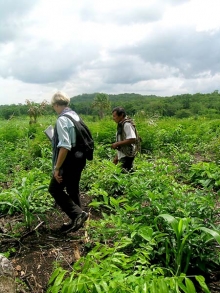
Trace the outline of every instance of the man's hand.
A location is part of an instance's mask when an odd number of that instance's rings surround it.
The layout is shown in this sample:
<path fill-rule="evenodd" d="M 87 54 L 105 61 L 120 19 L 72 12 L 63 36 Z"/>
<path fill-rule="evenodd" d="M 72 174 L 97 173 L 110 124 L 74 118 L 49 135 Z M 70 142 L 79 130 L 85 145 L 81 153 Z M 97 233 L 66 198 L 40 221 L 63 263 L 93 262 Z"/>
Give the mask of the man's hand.
<path fill-rule="evenodd" d="M 112 144 L 111 147 L 113 149 L 117 149 L 119 145 L 118 142 L 116 142 Z"/>
<path fill-rule="evenodd" d="M 54 173 L 53 174 L 55 178 L 58 183 L 61 183 L 62 181 L 63 180 L 61 175 L 59 175 L 59 170 L 54 170 Z"/>
<path fill-rule="evenodd" d="M 113 143 L 111 146 L 111 148 L 116 149 L 117 149 L 125 145 L 130 145 L 134 143 L 135 143 L 136 139 L 137 138 L 129 138 L 131 139 L 126 139 L 122 141 Z"/>
<path fill-rule="evenodd" d="M 113 160 L 113 162 L 116 166 L 118 163 L 118 156 L 115 156 Z"/>

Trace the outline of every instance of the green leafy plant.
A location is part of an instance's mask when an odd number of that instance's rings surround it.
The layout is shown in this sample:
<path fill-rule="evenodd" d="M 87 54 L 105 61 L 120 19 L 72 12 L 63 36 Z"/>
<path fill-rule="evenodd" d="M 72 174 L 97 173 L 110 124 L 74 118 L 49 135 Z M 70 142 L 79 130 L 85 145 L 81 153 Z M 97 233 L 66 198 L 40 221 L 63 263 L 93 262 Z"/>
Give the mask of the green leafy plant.
<path fill-rule="evenodd" d="M 166 220 L 169 224 L 171 229 L 167 234 L 165 239 L 165 244 L 166 264 L 167 266 L 174 261 L 174 267 L 175 275 L 180 275 L 182 271 L 185 273 L 187 272 L 191 256 L 191 249 L 189 243 L 190 237 L 194 237 L 193 233 L 194 235 L 199 230 L 209 234 L 220 244 L 220 234 L 217 232 L 208 228 L 204 227 L 197 221 L 193 219 L 187 218 L 182 218 L 178 219 L 168 214 L 160 214 L 155 220 L 156 226 L 158 227 L 157 223 L 159 218 L 163 217 L 162 218 Z M 184 263 L 184 268 L 182 267 Z"/>
<path fill-rule="evenodd" d="M 219 189 L 220 187 L 220 169 L 218 165 L 213 162 L 207 163 L 209 162 L 200 162 L 196 164 L 193 164 L 190 169 L 190 177 L 191 181 L 194 185 L 196 184 L 202 186 L 206 188 L 210 188 Z"/>
<path fill-rule="evenodd" d="M 97 244 L 89 254 L 76 262 L 71 273 L 59 267 L 54 271 L 49 281 L 47 293 L 61 292 L 59 293 L 72 292 L 86 293 L 91 292 L 95 293 L 108 292 L 119 292 L 126 293 L 130 292 L 163 293 L 174 293 L 183 291 L 187 293 L 196 291 L 195 287 L 190 278 L 183 274 L 173 277 L 165 277 L 162 269 L 154 266 L 150 266 L 145 255 L 138 253 L 135 258 L 130 258 L 125 254 L 118 251 L 123 245 L 123 240 L 122 243 L 118 244 L 118 248 L 112 248 L 99 244 Z M 210 292 L 202 276 L 196 276 L 196 279 L 205 293 Z M 147 266 L 142 266 L 141 274 L 134 275 L 134 268 L 139 264 L 145 264 L 146 262 Z"/>
<path fill-rule="evenodd" d="M 28 177 L 25 177 L 21 179 L 21 186 L 17 187 L 18 188 L 13 188 L 9 191 L 4 191 L 6 192 L 1 193 L 0 198 L 4 198 L 7 197 L 7 202 L 6 200 L 2 201 L 1 199 L 0 204 L 0 205 L 4 207 L 8 206 L 9 207 L 8 212 L 10 214 L 14 213 L 16 211 L 20 212 L 23 215 L 24 219 L 24 223 L 27 229 L 30 229 L 32 222 L 35 217 L 34 215 L 38 210 L 37 208 L 33 208 L 33 206 L 32 202 L 34 198 L 34 194 L 46 189 L 47 187 L 46 185 L 40 186 L 36 186 L 34 185 L 35 181 L 34 173 L 30 173 Z"/>

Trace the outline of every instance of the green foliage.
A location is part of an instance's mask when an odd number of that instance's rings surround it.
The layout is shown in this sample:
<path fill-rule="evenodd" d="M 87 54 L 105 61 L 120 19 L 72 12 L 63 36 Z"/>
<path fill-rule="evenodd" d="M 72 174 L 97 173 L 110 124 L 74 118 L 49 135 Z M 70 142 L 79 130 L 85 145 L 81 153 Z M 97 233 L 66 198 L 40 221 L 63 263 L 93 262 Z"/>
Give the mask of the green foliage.
<path fill-rule="evenodd" d="M 97 113 L 96 109 L 101 110 L 101 106 L 95 109 L 92 106 L 97 96 L 107 96 L 107 104 L 112 106 L 112 108 L 120 105 L 125 108 L 128 115 L 133 116 L 138 113 L 142 112 L 147 117 L 157 116 L 162 117 L 174 117 L 182 119 L 190 117 L 205 117 L 215 119 L 219 119 L 220 109 L 220 93 L 212 92 L 214 93 L 201 94 L 203 93 L 175 95 L 168 97 L 160 97 L 153 95 L 142 95 L 133 93 L 113 94 L 94 93 L 88 94 L 84 93 L 84 94 L 72 97 L 70 105 L 72 109 L 82 115 L 88 115 L 95 116 Z M 0 105 L 0 118 L 5 119 L 11 119 L 15 117 L 23 116 L 28 114 L 28 110 L 32 107 L 30 118 L 35 121 L 34 114 L 37 119 L 42 110 L 45 110 L 43 115 L 51 115 L 52 111 L 50 106 L 36 103 L 29 103 L 29 105 Z M 109 106 L 108 106 L 99 113 L 101 117 L 104 112 L 111 114 Z"/>
<path fill-rule="evenodd" d="M 201 223 L 197 219 L 183 218 L 178 219 L 168 214 L 160 214 L 155 220 L 157 221 L 158 217 L 164 218 L 170 225 L 170 229 L 166 232 L 166 238 L 164 239 L 165 243 L 164 247 L 165 249 L 164 253 L 166 254 L 166 267 L 170 267 L 174 262 L 174 268 L 175 275 L 180 275 L 181 272 L 186 273 L 188 269 L 192 252 L 192 243 L 196 233 L 199 229 L 209 234 L 220 244 L 220 234 L 213 230 L 201 226 Z M 184 269 L 182 268 L 184 263 Z"/>
<path fill-rule="evenodd" d="M 212 189 L 219 190 L 220 186 L 220 169 L 218 165 L 212 162 L 208 163 L 209 162 L 199 162 L 196 164 L 192 164 L 191 168 L 190 169 L 190 178 L 191 182 L 195 185 L 200 185 L 200 186 Z"/>
<path fill-rule="evenodd" d="M 108 119 L 102 119 L 100 123 L 91 123 L 87 125 L 90 127 L 91 127 L 92 133 L 96 144 L 109 145 L 109 147 L 111 143 L 115 141 L 116 129 L 115 123 L 114 125 L 113 122 Z"/>
<path fill-rule="evenodd" d="M 188 118 L 192 116 L 192 112 L 190 110 L 186 109 L 182 109 L 177 111 L 176 111 L 175 115 L 176 117 L 181 119 L 184 118 Z"/>
<path fill-rule="evenodd" d="M 143 95 L 132 93 L 131 94 L 127 93 L 114 95 L 110 93 L 108 96 L 113 108 L 120 105 L 125 108 L 129 116 L 133 116 L 139 112 L 145 113 L 145 117 L 151 117 L 156 115 L 162 117 L 175 117 L 183 119 L 189 117 L 193 117 L 204 116 L 212 118 L 218 118 L 220 113 L 220 105 L 219 98 L 220 94 L 214 92 L 212 93 L 204 94 L 198 93 L 193 95 L 189 94 L 177 95 L 170 97 L 158 97 L 154 95 Z M 95 97 L 99 93 L 94 93 L 90 94 L 84 94 L 71 98 L 71 105 L 80 113 L 90 115 L 94 115 L 91 105 Z"/>
<path fill-rule="evenodd" d="M 199 271 L 201 275 L 216 269 L 219 265 L 220 255 L 215 246 L 219 241 L 218 226 L 217 226 L 219 210 L 216 205 L 219 188 L 219 174 L 218 161 L 219 157 L 218 140 L 220 132 L 220 123 L 218 119 L 198 118 L 185 118 L 181 119 L 171 118 L 162 119 L 158 116 L 147 116 L 140 108 L 136 114 L 133 105 L 128 105 L 130 113 L 135 113 L 134 119 L 139 133 L 142 138 L 142 154 L 135 158 L 135 169 L 133 173 L 123 174 L 119 166 L 112 163 L 115 152 L 110 146 L 115 137 L 115 124 L 109 116 L 97 122 L 91 117 L 85 116 L 92 131 L 95 142 L 94 160 L 88 163 L 82 174 L 81 190 L 91 196 L 90 209 L 98 210 L 101 216 L 99 221 L 90 220 L 87 230 L 89 242 L 86 246 L 88 253 L 73 265 L 73 271 L 66 271 L 59 267 L 52 273 L 48 292 L 120 292 L 180 292 L 196 292 L 195 285 L 205 292 L 209 291 L 202 276 L 189 277 L 194 270 Z M 0 166 L 0 213 L 11 213 L 18 212 L 24 215 L 23 221 L 26 227 L 30 228 L 36 215 L 40 216 L 52 207 L 53 199 L 46 193 L 51 173 L 51 146 L 43 131 L 49 124 L 55 123 L 55 115 L 46 117 L 39 117 L 40 123 L 29 127 L 27 118 L 23 120 L 13 119 L 3 122 L 0 128 L 0 145 L 1 149 Z M 154 105 L 154 113 L 172 110 L 163 101 L 163 108 L 157 101 Z M 179 104 L 189 110 L 192 96 L 187 96 L 182 99 L 177 98 Z M 11 135 L 7 134 L 10 129 Z"/>
<path fill-rule="evenodd" d="M 10 215 L 16 212 L 20 212 L 24 218 L 24 223 L 27 229 L 30 229 L 32 223 L 35 217 L 35 214 L 39 213 L 43 213 L 52 206 L 45 205 L 41 202 L 42 196 L 40 195 L 43 191 L 47 190 L 47 185 L 41 185 L 37 184 L 37 178 L 40 174 L 40 172 L 30 172 L 27 177 L 21 178 L 21 185 L 16 188 L 13 188 L 8 191 L 2 192 L 0 195 L 0 209 L 2 213 L 8 212 Z"/>
<path fill-rule="evenodd" d="M 17 120 L 13 120 L 9 121 L 4 121 L 1 123 L 0 130 L 0 141 L 15 142 L 20 139 L 21 139 L 26 136 L 27 136 L 28 129 L 27 125 L 26 127 L 22 127 L 22 124 Z"/>
<path fill-rule="evenodd" d="M 79 260 L 73 265 L 73 269 L 70 274 L 65 270 L 59 267 L 54 271 L 50 279 L 47 293 L 62 292 L 78 292 L 83 293 L 92 292 L 96 293 L 103 292 L 120 292 L 124 293 L 131 292 L 156 292 L 160 293 L 181 292 L 180 289 L 184 292 L 197 292 L 194 285 L 190 278 L 183 274 L 179 276 L 165 277 L 163 269 L 155 266 L 149 265 L 146 260 L 144 252 L 138 254 L 134 257 L 130 257 L 119 250 L 124 246 L 122 239 L 121 243 L 117 243 L 117 247 L 113 248 L 108 247 L 105 245 L 97 244 L 87 255 Z M 210 292 L 202 276 L 196 276 L 196 279 L 205 292 Z M 140 266 L 140 270 L 139 274 L 135 274 L 135 269 Z M 146 262 L 147 266 L 143 266 Z"/>
<path fill-rule="evenodd" d="M 8 251 L 2 254 L 7 258 L 8 258 L 16 252 L 16 250 L 13 246 L 12 248 L 8 249 Z"/>
<path fill-rule="evenodd" d="M 28 100 L 26 100 L 26 103 L 28 107 L 28 111 L 27 112 L 30 118 L 29 124 L 35 123 L 37 122 L 37 118 L 44 112 L 47 104 L 48 104 L 47 101 L 44 101 L 40 104 L 35 103 Z"/>
<path fill-rule="evenodd" d="M 100 120 L 101 119 L 103 119 L 106 111 L 109 110 L 111 105 L 107 94 L 102 93 L 99 93 L 95 96 L 94 100 L 92 104 L 92 108 L 94 108 L 98 110 Z"/>

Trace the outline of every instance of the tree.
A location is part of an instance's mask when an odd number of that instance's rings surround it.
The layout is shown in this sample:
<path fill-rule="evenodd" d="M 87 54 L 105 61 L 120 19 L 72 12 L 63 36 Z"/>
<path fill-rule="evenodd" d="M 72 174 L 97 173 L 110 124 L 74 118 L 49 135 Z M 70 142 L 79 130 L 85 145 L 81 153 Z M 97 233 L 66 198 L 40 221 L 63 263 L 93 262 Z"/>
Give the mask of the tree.
<path fill-rule="evenodd" d="M 26 104 L 27 104 L 29 108 L 27 112 L 28 112 L 30 119 L 29 124 L 36 123 L 37 121 L 37 119 L 42 113 L 45 109 L 46 105 L 48 104 L 47 101 L 43 101 L 41 104 L 37 104 L 28 100 L 26 100 Z"/>
<path fill-rule="evenodd" d="M 111 103 L 110 103 L 108 95 L 104 93 L 98 93 L 95 97 L 93 103 L 92 102 L 92 107 L 98 110 L 100 120 L 101 119 L 103 119 L 105 114 L 105 111 L 109 109 L 110 109 Z"/>
<path fill-rule="evenodd" d="M 186 118 L 190 118 L 188 117 L 192 116 L 192 114 L 190 110 L 186 109 L 182 109 L 177 111 L 176 112 L 176 116 L 175 114 L 176 117 L 181 119 Z"/>

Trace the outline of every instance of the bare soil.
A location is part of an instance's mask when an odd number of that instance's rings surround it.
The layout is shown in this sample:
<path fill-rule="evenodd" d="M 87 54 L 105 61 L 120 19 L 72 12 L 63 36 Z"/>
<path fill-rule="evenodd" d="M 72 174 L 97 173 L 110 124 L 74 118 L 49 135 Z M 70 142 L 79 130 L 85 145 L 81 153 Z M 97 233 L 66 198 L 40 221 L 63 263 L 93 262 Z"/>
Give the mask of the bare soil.
<path fill-rule="evenodd" d="M 48 282 L 57 262 L 65 269 L 70 270 L 74 262 L 87 253 L 86 246 L 88 239 L 85 227 L 73 233 L 63 234 L 60 233 L 60 228 L 64 222 L 69 220 L 67 216 L 56 206 L 56 209 L 46 214 L 44 220 L 40 219 L 32 231 L 22 231 L 23 227 L 21 224 L 22 218 L 20 215 L 10 216 L 5 216 L 0 218 L 0 252 L 3 253 L 9 252 L 11 254 L 8 258 L 11 262 L 14 268 L 17 281 L 17 293 L 41 293 L 46 292 Z M 90 219 L 100 219 L 99 215 L 94 212 L 91 212 L 88 207 L 89 199 L 83 194 L 82 201 L 83 209 L 89 213 L 89 218 L 86 225 L 88 225 Z M 22 236 L 10 238 L 5 231 L 14 230 L 15 226 L 19 230 L 19 222 Z"/>
<path fill-rule="evenodd" d="M 8 236 L 9 234 L 4 232 L 6 227 L 9 231 L 14 229 L 15 225 L 19 230 L 19 222 L 22 230 L 22 219 L 20 215 L 6 216 L 0 218 L 0 252 L 3 253 L 10 252 L 9 259 L 14 267 L 15 275 L 17 279 L 17 293 L 42 293 L 46 292 L 48 282 L 57 262 L 65 269 L 70 270 L 75 261 L 87 253 L 86 243 L 88 242 L 87 233 L 85 227 L 73 233 L 69 233 L 66 235 L 61 234 L 59 230 L 63 223 L 68 220 L 67 216 L 57 208 L 46 214 L 44 220 L 38 219 L 33 230 L 29 232 L 25 231 L 19 234 L 18 238 L 13 238 Z M 208 276 L 208 285 L 212 293 L 220 293 L 220 269 L 219 272 L 213 272 Z M 97 220 L 101 218 L 100 214 L 88 208 L 89 199 L 86 195 L 82 195 L 82 199 L 83 209 L 91 214 L 86 224 L 89 224 L 90 219 L 95 219 Z"/>

